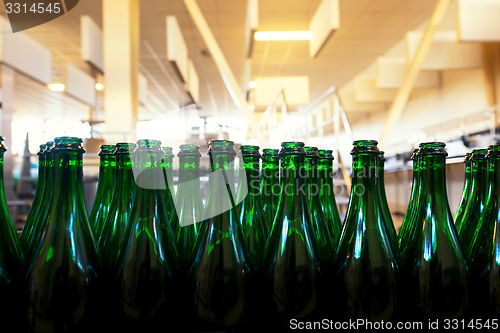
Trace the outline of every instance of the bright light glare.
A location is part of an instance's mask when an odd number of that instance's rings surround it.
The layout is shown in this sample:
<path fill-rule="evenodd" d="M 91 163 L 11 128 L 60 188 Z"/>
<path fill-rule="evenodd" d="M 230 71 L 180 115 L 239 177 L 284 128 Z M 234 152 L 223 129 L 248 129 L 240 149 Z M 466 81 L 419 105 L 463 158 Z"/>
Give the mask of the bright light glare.
<path fill-rule="evenodd" d="M 104 85 L 101 83 L 96 83 L 95 85 L 95 89 L 98 91 L 102 91 L 104 89 Z"/>
<path fill-rule="evenodd" d="M 65 85 L 61 83 L 53 83 L 46 86 L 52 91 L 58 91 L 56 92 L 64 91 L 65 89 Z"/>
<path fill-rule="evenodd" d="M 256 88 L 257 86 L 257 82 L 255 81 L 250 81 L 248 85 L 249 85 L 249 88 Z"/>
<path fill-rule="evenodd" d="M 248 105 L 248 110 L 253 111 L 255 110 L 255 106 L 253 105 Z"/>
<path fill-rule="evenodd" d="M 291 40 L 312 40 L 312 31 L 259 31 L 254 34 L 254 39 L 258 41 L 270 41 Z"/>

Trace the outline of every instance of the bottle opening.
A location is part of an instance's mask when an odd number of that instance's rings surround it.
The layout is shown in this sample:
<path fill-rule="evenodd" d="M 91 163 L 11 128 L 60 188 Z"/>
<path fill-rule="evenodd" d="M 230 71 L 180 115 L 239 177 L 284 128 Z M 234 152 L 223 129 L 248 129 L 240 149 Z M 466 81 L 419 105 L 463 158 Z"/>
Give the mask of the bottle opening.
<path fill-rule="evenodd" d="M 239 147 L 240 152 L 243 156 L 254 157 L 260 157 L 259 146 L 247 145 L 243 145 Z"/>
<path fill-rule="evenodd" d="M 495 144 L 488 146 L 488 152 L 486 156 L 488 157 L 486 158 L 499 158 L 500 156 L 500 145 L 496 144 Z"/>
<path fill-rule="evenodd" d="M 308 147 L 310 146 L 304 148 L 304 149 L 306 153 L 307 158 L 319 158 L 318 149 L 317 147 Z"/>
<path fill-rule="evenodd" d="M 104 155 L 113 155 L 115 150 L 116 150 L 116 146 L 114 145 L 101 145 L 100 148 L 100 150 L 98 154 L 99 156 Z"/>
<path fill-rule="evenodd" d="M 154 147 L 158 146 L 158 148 L 161 144 L 161 141 L 157 140 L 143 139 L 137 141 L 137 146 L 140 147 L 146 147 L 144 146 L 150 147 Z"/>
<path fill-rule="evenodd" d="M 189 144 L 184 144 L 179 146 L 180 150 L 178 154 L 178 156 L 201 156 L 200 150 L 200 146 L 199 145 Z"/>
<path fill-rule="evenodd" d="M 353 148 L 351 151 L 351 155 L 357 154 L 360 153 L 378 153 L 379 151 L 378 146 L 377 148 L 378 142 L 375 140 L 358 140 L 353 142 Z"/>
<path fill-rule="evenodd" d="M 75 137 L 58 137 L 54 139 L 54 145 L 52 149 L 55 150 L 61 151 L 62 150 L 83 151 L 84 152 L 85 150 L 82 145 L 83 140 L 81 138 Z"/>
<path fill-rule="evenodd" d="M 136 144 L 132 143 L 117 143 L 116 145 L 116 149 L 114 152 L 114 154 L 127 153 L 133 152 L 136 147 Z"/>
<path fill-rule="evenodd" d="M 486 156 L 488 152 L 488 149 L 476 149 L 472 150 L 472 155 L 469 159 L 473 161 L 478 160 L 486 160 L 487 157 Z"/>
<path fill-rule="evenodd" d="M 422 143 L 418 146 L 420 147 L 419 153 L 423 155 L 443 155 L 447 156 L 448 155 L 445 147 L 446 145 L 445 143 L 441 142 L 424 142 L 426 143 Z"/>

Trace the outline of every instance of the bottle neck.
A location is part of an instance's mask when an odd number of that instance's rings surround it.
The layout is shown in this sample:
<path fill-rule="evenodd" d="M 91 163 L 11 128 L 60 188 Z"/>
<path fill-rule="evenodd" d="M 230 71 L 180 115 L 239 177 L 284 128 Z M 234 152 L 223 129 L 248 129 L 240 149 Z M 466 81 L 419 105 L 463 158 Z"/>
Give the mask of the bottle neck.
<path fill-rule="evenodd" d="M 231 201 L 231 207 L 235 207 L 234 197 L 236 197 L 234 189 L 234 154 L 213 152 L 209 154 L 211 171 L 209 179 L 209 197 L 206 202 L 210 202 L 211 206 L 216 208 L 222 206 L 227 206 L 227 202 L 224 201 L 229 197 Z"/>
<path fill-rule="evenodd" d="M 116 155 L 116 172 L 115 176 L 116 180 L 115 185 L 116 183 L 116 191 L 119 192 L 123 189 L 128 190 L 132 189 L 134 185 L 133 183 L 132 162 L 131 164 L 130 154 L 126 153 Z"/>
<path fill-rule="evenodd" d="M 481 160 L 476 160 L 472 162 L 471 173 L 471 179 L 473 188 L 478 190 L 485 189 L 486 189 L 488 172 L 488 160 L 486 159 L 479 159 Z"/>
<path fill-rule="evenodd" d="M 385 162 L 379 160 L 378 165 L 378 186 L 381 192 L 382 191 L 385 195 L 385 186 L 384 188 L 385 180 L 384 174 L 385 172 Z"/>
<path fill-rule="evenodd" d="M 500 157 L 490 157 L 487 164 L 488 172 L 488 200 L 495 200 L 498 202 L 497 207 L 500 207 Z"/>
<path fill-rule="evenodd" d="M 318 164 L 318 174 L 320 179 L 321 191 L 322 195 L 330 197 L 334 195 L 333 184 L 333 159 L 320 158 Z"/>
<path fill-rule="evenodd" d="M 261 193 L 263 197 L 269 197 L 274 194 L 279 197 L 279 192 L 274 189 L 275 185 L 279 184 L 279 163 L 280 159 L 277 157 L 262 157 L 262 186 Z M 272 192 L 276 191 L 276 193 Z"/>
<path fill-rule="evenodd" d="M 138 192 L 149 191 L 161 191 L 165 189 L 165 183 L 161 160 L 162 159 L 158 156 L 162 153 L 153 151 L 151 152 L 137 152 L 135 156 L 135 160 L 134 167 L 137 173 L 135 179 L 138 188 Z"/>
<path fill-rule="evenodd" d="M 100 158 L 99 179 L 99 183 L 107 181 L 111 182 L 112 179 L 113 181 L 116 163 L 115 156 L 106 154 L 107 155 L 101 155 Z"/>
<path fill-rule="evenodd" d="M 6 206 L 6 201 L 4 187 L 3 167 L 4 164 L 4 152 L 0 153 L 0 204 L 5 204 Z"/>
<path fill-rule="evenodd" d="M 287 155 L 283 156 L 281 160 L 282 170 L 282 193 L 287 196 L 290 195 L 295 196 L 299 194 L 306 195 L 305 185 L 306 187 L 305 179 L 306 175 L 305 164 L 305 155 L 298 154 L 296 155 Z"/>
<path fill-rule="evenodd" d="M 446 179 L 446 157 L 443 155 L 422 155 L 420 159 L 420 180 L 422 188 L 421 194 L 421 198 L 425 199 L 429 202 L 432 202 L 436 204 L 449 207 L 447 198 Z"/>
<path fill-rule="evenodd" d="M 256 196 L 260 196 L 260 191 L 259 182 L 260 184 L 259 175 L 259 162 L 260 158 L 255 156 L 239 156 L 243 159 L 240 163 L 240 172 L 244 172 L 246 177 L 239 176 L 239 189 L 244 185 L 243 182 L 247 182 L 246 183 L 248 190 L 248 195 Z"/>
<path fill-rule="evenodd" d="M 376 177 L 378 173 L 377 158 L 376 154 L 370 153 L 365 154 L 359 154 L 353 156 L 353 163 L 352 184 L 351 195 L 354 195 L 354 198 L 361 198 L 365 196 L 359 195 L 359 193 L 374 193 L 372 192 L 375 188 Z"/>
<path fill-rule="evenodd" d="M 195 180 L 199 181 L 200 163 L 200 157 L 196 156 L 179 156 L 179 185 L 183 183 Z"/>
<path fill-rule="evenodd" d="M 72 200 L 66 201 L 69 198 L 73 198 L 78 200 L 80 196 L 83 198 L 83 158 L 82 160 L 83 152 L 77 151 L 56 151 L 53 153 L 54 159 L 54 166 L 53 170 L 54 183 L 53 190 L 60 195 L 58 196 L 67 202 L 73 203 L 77 201 Z"/>

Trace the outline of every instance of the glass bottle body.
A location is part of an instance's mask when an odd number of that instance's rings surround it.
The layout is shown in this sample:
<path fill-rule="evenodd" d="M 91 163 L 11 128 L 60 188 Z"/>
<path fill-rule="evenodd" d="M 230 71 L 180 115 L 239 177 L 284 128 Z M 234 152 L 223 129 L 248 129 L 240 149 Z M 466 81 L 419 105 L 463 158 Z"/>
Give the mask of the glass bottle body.
<path fill-rule="evenodd" d="M 54 172 L 53 193 L 47 218 L 46 225 L 40 245 L 30 266 L 27 278 L 28 288 L 28 320 L 30 328 L 37 332 L 57 332 L 75 329 L 83 329 L 95 323 L 99 309 L 97 298 L 100 291 L 98 274 L 101 268 L 100 255 L 88 221 L 83 190 L 82 157 L 84 150 L 81 146 L 82 139 L 67 137 L 56 138 L 56 143 L 53 149 L 55 163 Z"/>
<path fill-rule="evenodd" d="M 395 255 L 398 247 L 398 240 L 397 235 L 392 217 L 387 200 L 385 188 L 385 161 L 384 152 L 380 150 L 379 154 L 378 165 L 378 176 L 376 180 L 377 186 L 377 192 L 380 199 L 379 200 L 381 211 L 385 225 L 391 248 Z"/>
<path fill-rule="evenodd" d="M 116 148 L 114 145 L 101 145 L 99 154 L 100 158 L 99 177 L 95 199 L 89 217 L 89 221 L 92 227 L 94 234 L 98 235 L 102 233 L 102 229 L 111 205 L 113 191 L 111 191 L 115 184 L 115 159 L 114 152 Z"/>
<path fill-rule="evenodd" d="M 267 294 L 272 295 L 267 311 L 271 317 L 270 319 L 280 326 L 289 325 L 290 320 L 295 319 L 301 321 L 313 320 L 321 316 L 323 298 L 322 289 L 322 273 L 317 256 L 319 251 L 311 224 L 306 193 L 302 190 L 305 186 L 305 151 L 303 142 L 284 142 L 280 153 L 282 169 L 282 182 L 280 199 L 275 221 L 266 247 L 264 264 L 267 271 Z"/>
<path fill-rule="evenodd" d="M 461 221 L 465 212 L 465 208 L 466 208 L 470 193 L 471 185 L 472 167 L 472 163 L 470 159 L 473 153 L 467 153 L 464 160 L 465 166 L 465 177 L 463 190 L 460 202 L 454 217 L 454 222 Z"/>
<path fill-rule="evenodd" d="M 416 209 L 414 208 L 417 206 L 420 195 L 420 186 L 419 167 L 420 163 L 418 154 L 419 150 L 418 148 L 414 149 L 411 158 L 413 161 L 412 184 L 412 188 L 408 205 L 406 212 L 404 216 L 398 236 L 398 259 L 401 255 L 401 251 L 409 244 L 408 236 L 408 230 L 413 228 L 409 225 L 412 223 Z"/>
<path fill-rule="evenodd" d="M 408 233 L 408 243 L 400 252 L 400 258 L 402 277 L 402 282 L 404 286 L 402 297 L 407 313 L 415 313 L 416 318 L 438 318 L 459 319 L 465 317 L 469 301 L 469 271 L 459 245 L 458 238 L 448 202 L 446 187 L 446 167 L 445 158 L 447 154 L 444 143 L 424 143 L 420 145 L 419 174 L 421 189 L 414 218 Z"/>
<path fill-rule="evenodd" d="M 248 261 L 248 256 L 234 200 L 234 160 L 235 154 L 232 141 L 216 140 L 211 140 L 209 151 L 211 172 L 209 178 L 209 191 L 205 215 L 206 219 L 206 230 L 202 232 L 200 245 L 192 271 L 193 284 L 194 312 L 196 319 L 202 330 L 223 330 L 234 327 L 247 321 L 251 316 L 251 312 L 254 308 L 252 298 L 252 275 Z"/>
<path fill-rule="evenodd" d="M 378 167 L 378 150 L 376 141 L 365 140 L 363 141 L 355 141 L 351 155 L 353 155 L 353 170 L 351 194 L 343 230 L 337 252 L 336 270 L 342 295 L 341 306 L 347 317 L 355 319 L 366 319 L 372 321 L 389 321 L 394 320 L 397 310 L 396 306 L 399 299 L 399 271 L 387 233 L 379 199 L 376 182 Z"/>
<path fill-rule="evenodd" d="M 277 210 L 281 190 L 280 181 L 280 164 L 279 149 L 263 149 L 262 162 L 261 198 L 262 196 L 263 210 L 268 230 L 271 230 Z"/>

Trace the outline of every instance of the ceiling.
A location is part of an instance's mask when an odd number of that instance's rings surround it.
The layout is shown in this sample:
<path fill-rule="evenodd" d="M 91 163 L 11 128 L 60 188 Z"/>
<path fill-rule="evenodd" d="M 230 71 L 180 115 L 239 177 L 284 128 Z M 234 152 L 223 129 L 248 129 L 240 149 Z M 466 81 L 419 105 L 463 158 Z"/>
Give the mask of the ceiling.
<path fill-rule="evenodd" d="M 333 85 L 341 87 L 372 63 L 378 57 L 403 38 L 406 32 L 415 28 L 430 16 L 438 0 L 340 0 L 340 26 L 315 59 L 309 59 L 308 41 L 255 42 L 252 58 L 252 76 L 288 76 L 309 75 L 311 102 Z M 145 118 L 169 111 L 190 100 L 173 68 L 166 59 L 166 15 L 176 15 L 190 55 L 200 78 L 200 92 L 199 115 L 204 116 L 228 116 L 239 115 L 226 89 L 212 58 L 204 52 L 206 47 L 182 0 L 140 0 L 141 35 L 140 54 L 140 69 L 148 79 L 148 104 L 140 109 Z M 86 0 L 80 2 L 72 11 L 50 22 L 25 31 L 52 51 L 54 81 L 61 77 L 65 62 L 71 62 L 92 75 L 89 65 L 80 59 L 80 15 L 89 15 L 102 27 L 102 0 Z M 245 0 L 198 0 L 199 5 L 227 60 L 236 78 L 242 85 L 245 63 Z M 88 120 L 90 107 L 62 93 L 52 93 L 45 86 L 17 73 L 15 96 L 15 109 L 18 114 L 35 114 L 47 119 L 60 116 L 70 110 L 73 116 Z M 306 30 L 321 0 L 260 0 L 259 5 L 259 30 Z M 5 9 L 2 5 L 0 14 L 6 16 Z"/>

